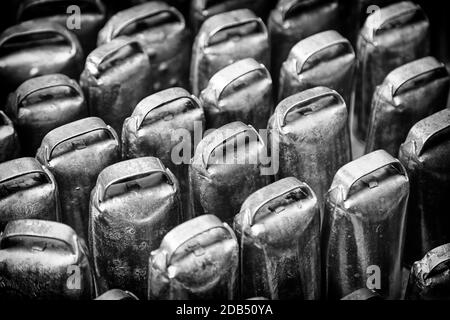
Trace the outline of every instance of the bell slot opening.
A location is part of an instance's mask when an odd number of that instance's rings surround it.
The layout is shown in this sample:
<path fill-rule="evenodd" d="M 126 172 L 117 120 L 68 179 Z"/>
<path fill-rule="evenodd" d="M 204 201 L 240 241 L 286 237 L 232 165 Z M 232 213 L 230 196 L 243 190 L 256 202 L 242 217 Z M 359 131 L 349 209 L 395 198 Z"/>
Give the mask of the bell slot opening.
<path fill-rule="evenodd" d="M 25 191 L 32 188 L 42 185 L 51 183 L 51 182 L 45 173 L 34 172 L 14 177 L 0 183 L 0 199 L 5 198 L 14 194 L 18 192 Z"/>
<path fill-rule="evenodd" d="M 155 172 L 151 173 L 144 173 L 136 176 L 130 177 L 125 178 L 109 186 L 105 192 L 104 200 L 105 200 L 122 195 L 128 193 L 150 188 L 159 185 L 166 180 L 165 175 L 161 172 Z"/>
<path fill-rule="evenodd" d="M 267 216 L 276 215 L 282 214 L 289 205 L 308 199 L 309 197 L 308 193 L 302 188 L 298 188 L 287 193 L 281 196 L 271 200 L 260 208 L 256 213 L 254 219 L 253 218 L 254 223 L 264 220 Z"/>
<path fill-rule="evenodd" d="M 208 39 L 208 45 L 214 45 L 230 40 L 235 42 L 240 41 L 244 37 L 260 32 L 260 24 L 256 21 L 248 21 L 225 27 Z"/>

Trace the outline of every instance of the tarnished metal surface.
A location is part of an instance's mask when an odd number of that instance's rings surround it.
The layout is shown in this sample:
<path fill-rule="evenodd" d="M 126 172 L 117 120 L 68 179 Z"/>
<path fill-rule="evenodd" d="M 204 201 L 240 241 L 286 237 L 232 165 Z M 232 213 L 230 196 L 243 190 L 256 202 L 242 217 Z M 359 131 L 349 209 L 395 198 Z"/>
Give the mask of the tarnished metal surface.
<path fill-rule="evenodd" d="M 450 242 L 450 204 L 449 200 L 450 188 L 450 109 L 445 109 L 430 116 L 415 124 L 410 131 L 406 140 L 400 147 L 399 158 L 406 168 L 411 182 L 411 191 L 408 208 L 407 239 L 405 249 L 405 262 L 410 264 L 420 259 L 430 250 L 440 245 Z"/>
<path fill-rule="evenodd" d="M 372 300 L 382 300 L 381 296 L 376 293 L 375 291 L 367 289 L 368 288 L 363 288 L 355 291 L 346 296 L 339 300 L 359 301 Z"/>
<path fill-rule="evenodd" d="M 98 45 L 102 45 L 120 36 L 127 36 L 140 42 L 144 50 L 149 57 L 152 67 L 153 91 L 158 91 L 173 87 L 178 87 L 189 88 L 189 76 L 190 60 L 192 45 L 191 33 L 187 27 L 183 15 L 175 8 L 163 2 L 157 1 L 151 1 L 127 9 L 118 13 L 111 18 L 100 32 L 98 36 Z"/>
<path fill-rule="evenodd" d="M 274 299 L 301 299 L 314 300 L 320 298 L 321 279 L 320 248 L 320 211 L 316 196 L 309 186 L 292 177 L 283 179 L 261 189 L 249 196 L 242 205 L 240 213 L 234 217 L 234 229 L 241 244 L 241 265 L 240 270 L 242 298 L 257 296 L 265 296 Z"/>
<path fill-rule="evenodd" d="M 225 12 L 227 12 L 239 9 L 249 9 L 258 16 L 264 18 L 268 15 L 270 10 L 274 5 L 276 1 L 272 0 L 192 0 L 190 6 L 189 18 L 191 26 L 196 33 L 199 30 L 204 21 L 213 16 Z"/>
<path fill-rule="evenodd" d="M 0 110 L 0 163 L 9 160 L 16 158 L 20 155 L 21 151 L 18 135 L 11 120 L 7 116 L 4 112 Z"/>
<path fill-rule="evenodd" d="M 278 89 L 278 84 L 280 72 L 283 63 L 288 57 L 289 53 L 294 45 L 300 41 L 315 34 L 328 30 L 338 30 L 341 23 L 339 19 L 339 0 L 287 0 L 280 1 L 276 8 L 271 12 L 268 22 L 268 28 L 270 36 L 271 46 L 271 65 L 272 75 L 276 86 Z"/>
<path fill-rule="evenodd" d="M 131 301 L 136 300 L 140 300 L 134 294 L 128 291 L 124 291 L 119 289 L 112 289 L 95 298 L 94 300 L 105 300 L 109 301 L 124 300 Z"/>
<path fill-rule="evenodd" d="M 3 230 L 6 225 L 9 221 L 21 219 L 38 219 L 56 221 L 59 219 L 59 214 L 60 208 L 58 190 L 55 179 L 49 170 L 44 167 L 34 158 L 20 158 L 9 161 L 0 163 L 0 230 Z"/>
<path fill-rule="evenodd" d="M 365 152 L 369 153 L 375 150 L 382 149 L 397 157 L 401 143 L 405 141 L 409 131 L 413 125 L 422 119 L 446 107 L 449 93 L 450 80 L 449 75 L 444 65 L 432 57 L 427 57 L 406 64 L 389 73 L 383 83 L 375 92 L 372 104 L 368 135 L 367 134 Z"/>
<path fill-rule="evenodd" d="M 355 95 L 355 133 L 359 139 L 364 140 L 367 134 L 372 99 L 376 86 L 380 85 L 390 71 L 404 64 L 429 55 L 429 22 L 421 8 L 411 2 L 405 1 L 381 8 L 377 13 L 368 17 L 360 33 L 357 48 L 358 66 Z"/>
<path fill-rule="evenodd" d="M 268 127 L 271 137 L 270 142 L 279 146 L 279 168 L 276 179 L 293 176 L 306 183 L 313 189 L 318 199 L 320 208 L 322 208 L 324 197 L 338 169 L 351 160 L 351 150 L 347 108 L 343 99 L 336 91 L 323 87 L 316 87 L 294 95 L 280 102 L 269 122 Z"/>
<path fill-rule="evenodd" d="M 450 300 L 450 244 L 448 243 L 433 249 L 426 254 L 420 261 L 416 261 L 412 266 L 408 285 L 405 296 L 405 300 Z"/>
<path fill-rule="evenodd" d="M 93 275 L 91 271 L 87 249 L 77 236 L 73 229 L 63 224 L 55 222 L 29 219 L 31 220 L 18 220 L 9 223 L 0 238 L 0 296 L 3 300 L 12 299 L 71 299 L 75 300 L 84 299 L 92 299 L 95 295 Z"/>
<path fill-rule="evenodd" d="M 209 300 L 214 299 L 226 299 L 231 300 L 235 298 L 237 285 L 237 276 L 239 259 L 238 252 L 238 243 L 233 231 L 227 224 L 221 222 L 215 215 L 203 215 L 186 222 L 171 230 L 164 238 L 159 248 L 151 253 L 149 264 L 149 289 L 148 298 L 152 300 L 159 299 L 168 299 L 172 300 L 191 299 Z"/>
<path fill-rule="evenodd" d="M 61 205 L 61 222 L 65 223 L 72 227 L 82 239 L 87 240 L 88 229 L 89 203 L 90 193 L 95 185 L 98 174 L 106 167 L 120 160 L 120 145 L 116 132 L 99 118 L 92 117 L 79 120 L 54 129 L 45 136 L 40 147 L 37 152 L 36 158 L 53 173 L 58 185 Z"/>
<path fill-rule="evenodd" d="M 180 184 L 183 211 L 188 217 L 189 203 L 189 187 L 188 174 L 189 162 L 194 152 L 194 130 L 203 131 L 204 123 L 204 116 L 201 104 L 197 98 L 181 88 L 171 88 L 156 93 L 144 99 L 137 105 L 130 118 L 125 119 L 122 135 L 122 152 L 124 160 L 146 156 L 153 156 L 159 158 L 176 176 Z M 183 155 L 179 155 L 182 150 Z"/>
<path fill-rule="evenodd" d="M 57 24 L 43 21 L 39 22 L 32 21 L 28 21 L 8 28 L 0 36 L 0 77 L 2 80 L 2 86 L 0 90 L 0 100 L 3 101 L 9 93 L 15 90 L 21 83 L 30 78 L 42 75 L 56 73 L 61 73 L 75 79 L 79 77 L 82 67 L 84 56 L 80 45 L 74 34 Z"/>
<path fill-rule="evenodd" d="M 404 243 L 406 216 L 406 209 L 409 192 L 409 181 L 404 168 L 399 161 L 381 149 L 362 157 L 342 167 L 336 174 L 327 197 L 322 234 L 323 269 L 325 267 L 325 294 L 328 299 L 339 299 L 361 288 L 366 288 L 368 281 L 384 299 L 399 299 L 401 295 L 402 276 L 401 271 L 402 256 Z"/>
<path fill-rule="evenodd" d="M 166 233 L 182 222 L 181 215 L 181 206 L 178 182 L 173 174 L 165 168 L 159 159 L 152 157 L 143 157 L 117 163 L 105 168 L 100 174 L 91 195 L 90 208 L 90 230 L 89 245 L 92 251 L 99 292 L 104 292 L 112 288 L 117 288 L 134 292 L 138 297 L 143 298 L 147 296 L 147 282 L 148 260 L 151 251 L 157 249 Z"/>
<path fill-rule="evenodd" d="M 270 53 L 268 33 L 263 21 L 248 9 L 242 9 L 218 14 L 210 18 L 203 24 L 196 37 L 193 47 L 190 74 L 190 83 L 193 94 L 198 96 L 207 85 L 211 77 L 222 68 L 236 61 L 246 58 L 254 58 L 257 62 L 261 63 L 270 69 Z"/>
<path fill-rule="evenodd" d="M 129 38 L 121 37 L 103 45 L 94 50 L 87 58 L 85 68 L 80 78 L 80 83 L 89 104 L 90 114 L 101 118 L 113 128 L 117 132 L 120 137 L 124 120 L 131 115 L 137 103 L 153 91 L 150 63 L 146 54 L 138 42 Z"/>
<path fill-rule="evenodd" d="M 0 16 L 0 301 L 19 298 L 120 300 L 173 299 L 216 300 L 379 300 L 404 299 L 410 276 L 406 300 L 450 299 L 450 204 L 445 197 L 450 194 L 450 102 L 449 26 L 443 4 L 418 0 L 2 0 Z M 262 313 L 272 304 L 251 302 L 241 306 L 225 306 L 221 313 Z M 183 304 L 176 313 L 208 315 L 220 311 Z M 23 223 L 23 234 L 5 228 L 7 224 Z"/>
<path fill-rule="evenodd" d="M 344 24 L 345 31 L 344 32 L 345 37 L 349 39 L 354 46 L 357 41 L 358 35 L 367 18 L 371 14 L 376 13 L 378 8 L 382 8 L 399 1 L 397 0 L 339 0 L 339 9 L 341 13 L 341 17 L 345 19 Z"/>
<path fill-rule="evenodd" d="M 234 121 L 240 121 L 253 126 L 258 129 L 262 129 L 267 127 L 267 122 L 274 107 L 272 91 L 272 80 L 269 72 L 264 66 L 251 58 L 247 58 L 236 62 L 218 71 L 210 80 L 207 87 L 203 90 L 200 96 L 200 100 L 205 111 L 206 124 L 206 128 L 217 128 Z"/>
<path fill-rule="evenodd" d="M 344 98 L 349 110 L 350 107 L 354 84 L 354 73 L 356 65 L 356 57 L 350 42 L 335 31 L 325 31 L 302 40 L 293 47 L 288 58 L 283 64 L 280 74 L 279 85 L 279 101 L 292 95 L 317 86 L 325 86 L 338 92 Z"/>
<path fill-rule="evenodd" d="M 191 206 L 191 213 L 196 216 L 204 214 L 214 214 L 226 223 L 232 223 L 235 214 L 239 212 L 242 204 L 249 195 L 266 185 L 268 178 L 261 174 L 262 159 L 265 155 L 266 147 L 261 137 L 255 129 L 240 122 L 234 122 L 219 128 L 202 139 L 197 147 L 189 169 Z M 248 142 L 244 141 L 248 138 Z"/>
<path fill-rule="evenodd" d="M 85 100 L 83 92 L 77 82 L 61 74 L 51 74 L 30 79 L 21 84 L 15 92 L 10 94 L 6 108 L 6 111 L 10 116 L 17 129 L 22 148 L 23 155 L 34 156 L 44 136 L 52 130 L 60 126 L 85 117 L 88 115 L 87 103 Z"/>
<path fill-rule="evenodd" d="M 93 50 L 96 46 L 97 34 L 105 22 L 106 16 L 106 10 L 101 0 L 79 0 L 75 1 L 69 0 L 24 0 L 19 3 L 16 18 L 18 22 L 30 20 L 37 21 L 48 21 L 53 22 L 65 27 L 74 25 L 74 28 L 67 28 L 76 35 L 83 47 L 83 51 L 87 54 Z M 75 17 L 69 13 L 75 13 L 73 5 L 77 5 L 81 13 Z M 76 23 L 79 22 L 79 29 Z M 74 19 L 80 19 L 77 21 Z"/>

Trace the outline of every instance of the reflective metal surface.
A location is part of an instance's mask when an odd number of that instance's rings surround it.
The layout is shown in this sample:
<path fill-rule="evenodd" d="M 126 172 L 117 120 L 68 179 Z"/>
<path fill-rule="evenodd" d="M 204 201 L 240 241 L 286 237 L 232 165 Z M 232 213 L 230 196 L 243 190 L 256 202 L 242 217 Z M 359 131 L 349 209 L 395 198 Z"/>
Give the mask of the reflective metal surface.
<path fill-rule="evenodd" d="M 194 95 L 199 95 L 203 89 L 207 86 L 208 82 L 215 73 L 224 67 L 236 61 L 246 58 L 253 58 L 258 62 L 270 69 L 270 53 L 268 32 L 265 25 L 261 19 L 247 9 L 242 9 L 218 14 L 210 18 L 203 24 L 196 37 L 193 45 L 190 75 L 190 84 Z"/>
<path fill-rule="evenodd" d="M 8 94 L 16 89 L 21 83 L 30 78 L 46 74 L 61 73 L 77 80 L 82 70 L 84 55 L 78 40 L 74 34 L 57 24 L 45 21 L 28 21 L 17 25 L 12 26 L 1 33 L 0 38 L 0 78 L 2 78 L 2 85 L 0 89 L 0 101 L 4 102 Z"/>
<path fill-rule="evenodd" d="M 278 101 L 279 101 L 292 95 L 317 86 L 324 86 L 337 91 L 343 98 L 349 110 L 352 102 L 352 95 L 354 87 L 354 77 L 356 65 L 356 57 L 350 42 L 335 31 L 331 30 L 315 34 L 297 43 L 291 50 L 287 59 L 283 64 L 280 72 Z"/>
<path fill-rule="evenodd" d="M 124 160 L 146 156 L 153 156 L 158 158 L 172 171 L 179 181 L 184 216 L 189 216 L 189 186 L 188 175 L 189 161 L 194 153 L 196 134 L 202 132 L 204 125 L 204 115 L 202 105 L 198 99 L 182 88 L 172 88 L 158 92 L 143 99 L 136 107 L 131 116 L 125 120 L 122 133 L 122 152 Z"/>
<path fill-rule="evenodd" d="M 98 38 L 97 45 L 100 46 L 118 37 L 126 36 L 138 41 L 149 57 L 152 69 L 153 92 L 177 86 L 188 89 L 189 85 L 189 69 L 192 46 L 191 32 L 186 26 L 185 19 L 181 13 L 175 8 L 163 2 L 157 1 L 150 1 L 119 12 L 112 17 L 110 19 L 99 33 Z"/>
<path fill-rule="evenodd" d="M 316 34 L 328 30 L 339 30 L 342 23 L 340 20 L 339 1 L 335 0 L 281 0 L 271 13 L 267 23 L 270 36 L 271 46 L 271 70 L 275 83 L 275 87 L 278 88 L 278 84 L 281 67 L 288 57 L 290 51 L 299 41 Z"/>
<path fill-rule="evenodd" d="M 402 280 L 401 267 L 405 235 L 406 209 L 409 192 L 409 181 L 405 170 L 399 161 L 382 150 L 379 150 L 364 156 L 342 167 L 336 174 L 327 197 L 322 234 L 323 269 L 325 267 L 325 294 L 328 299 L 339 299 L 358 289 L 366 287 L 374 289 L 385 299 L 401 299 Z"/>
<path fill-rule="evenodd" d="M 399 158 L 406 168 L 411 182 L 411 190 L 408 208 L 407 240 L 405 250 L 405 263 L 410 264 L 418 260 L 430 250 L 438 246 L 450 242 L 449 228 L 450 224 L 450 205 L 448 198 L 450 187 L 450 109 L 445 109 L 420 121 L 413 126 L 400 149 Z"/>
<path fill-rule="evenodd" d="M 401 144 L 406 138 L 411 127 L 419 121 L 446 107 L 449 94 L 450 78 L 444 64 L 439 62 L 434 57 L 427 57 L 406 64 L 389 73 L 385 80 L 375 91 L 372 103 L 368 134 L 366 138 L 365 152 L 369 153 L 375 150 L 383 149 L 392 155 L 397 156 Z"/>
<path fill-rule="evenodd" d="M 241 208 L 240 214 L 235 215 L 233 227 L 240 242 L 241 265 L 240 270 L 242 299 L 256 296 L 264 296 L 273 299 L 297 299 L 314 300 L 320 298 L 321 279 L 320 234 L 320 212 L 318 203 L 314 193 L 309 186 L 292 177 L 280 180 L 255 192 L 246 199 Z"/>
<path fill-rule="evenodd" d="M 95 294 L 95 290 L 92 271 L 89 261 L 87 249 L 77 236 L 73 229 L 61 223 L 39 220 L 28 219 L 10 222 L 0 237 L 0 271 L 1 279 L 0 296 L 4 299 L 26 299 L 51 300 L 68 299 L 74 300 L 85 299 L 92 299 Z"/>
<path fill-rule="evenodd" d="M 266 128 L 267 122 L 274 107 L 272 92 L 272 80 L 269 71 L 261 64 L 250 58 L 248 59 L 240 60 L 218 71 L 210 80 L 207 87 L 203 90 L 200 96 L 200 100 L 205 111 L 206 124 L 206 128 L 217 128 L 234 121 L 240 121 L 253 126 L 258 129 Z"/>
<path fill-rule="evenodd" d="M 279 103 L 268 125 L 270 137 L 269 142 L 279 147 L 279 169 L 276 175 L 277 179 L 293 176 L 306 183 L 313 189 L 319 202 L 319 207 L 322 208 L 325 194 L 331 184 L 333 178 L 339 168 L 351 160 L 351 150 L 348 120 L 348 113 L 346 105 L 342 97 L 335 91 L 325 87 L 315 87 L 289 97 Z"/>
<path fill-rule="evenodd" d="M 56 221 L 60 220 L 60 208 L 58 187 L 53 175 L 48 169 L 44 167 L 34 158 L 21 158 L 0 163 L 0 230 L 3 230 L 7 223 L 10 221 L 21 219 L 38 219 Z"/>
<path fill-rule="evenodd" d="M 404 1 L 384 7 L 375 15 L 369 15 L 359 35 L 357 47 L 358 67 L 355 96 L 355 133 L 360 140 L 365 140 L 367 134 L 372 97 L 376 87 L 381 84 L 389 72 L 404 64 L 429 55 L 430 50 L 429 37 L 429 22 L 425 14 L 419 6 L 409 1 Z"/>
<path fill-rule="evenodd" d="M 420 260 L 415 262 L 412 266 L 407 289 L 405 296 L 405 299 L 410 300 L 450 300 L 450 244 L 447 243 L 431 250 Z"/>
<path fill-rule="evenodd" d="M 120 160 L 120 143 L 114 130 L 98 118 L 92 117 L 79 120 L 54 129 L 45 136 L 40 147 L 37 152 L 36 158 L 54 175 L 59 189 L 61 208 L 61 222 L 65 223 L 72 227 L 80 237 L 87 241 L 88 234 L 89 200 L 91 191 L 95 185 L 99 173 L 106 167 Z"/>
<path fill-rule="evenodd" d="M 266 147 L 262 139 L 255 129 L 240 122 L 234 122 L 221 127 L 203 138 L 197 147 L 189 169 L 191 206 L 191 212 L 196 216 L 204 214 L 214 214 L 225 222 L 232 223 L 234 215 L 238 213 L 244 200 L 251 194 L 267 184 L 269 178 L 261 174 L 262 161 L 266 151 Z"/>
<path fill-rule="evenodd" d="M 164 237 L 159 248 L 151 253 L 149 264 L 149 291 L 148 296 L 149 300 L 162 299 L 180 300 L 185 299 L 205 300 L 214 299 L 225 299 L 230 300 L 235 299 L 238 263 L 238 243 L 233 231 L 227 224 L 221 222 L 215 215 L 203 215 L 177 226 Z"/>
<path fill-rule="evenodd" d="M 167 232 L 182 222 L 179 188 L 178 182 L 171 172 L 165 168 L 159 159 L 152 157 L 143 157 L 124 161 L 114 164 L 104 169 L 98 177 L 96 185 L 92 192 L 90 201 L 89 244 L 92 251 L 99 292 L 104 292 L 113 288 L 132 291 L 141 298 L 145 298 L 147 294 L 147 277 L 148 261 L 150 252 L 158 248 L 161 241 Z"/>
<path fill-rule="evenodd" d="M 88 114 L 87 102 L 81 89 L 76 81 L 61 74 L 51 74 L 30 79 L 21 84 L 17 90 L 9 96 L 8 103 L 6 106 L 6 111 L 10 116 L 14 124 L 17 129 L 22 148 L 22 154 L 29 156 L 34 156 L 44 137 L 47 133 L 56 128 L 63 125 L 86 117 Z"/>
<path fill-rule="evenodd" d="M 112 127 L 117 132 L 120 138 L 123 123 L 126 118 L 130 116 L 138 102 L 148 95 L 153 92 L 150 63 L 147 56 L 139 43 L 134 40 L 127 38 L 118 38 L 95 49 L 87 58 L 85 68 L 80 78 L 80 84 L 88 100 L 90 115 L 96 116 L 102 119 Z"/>

